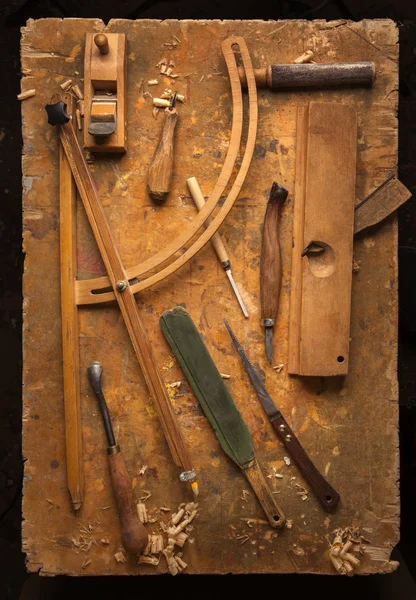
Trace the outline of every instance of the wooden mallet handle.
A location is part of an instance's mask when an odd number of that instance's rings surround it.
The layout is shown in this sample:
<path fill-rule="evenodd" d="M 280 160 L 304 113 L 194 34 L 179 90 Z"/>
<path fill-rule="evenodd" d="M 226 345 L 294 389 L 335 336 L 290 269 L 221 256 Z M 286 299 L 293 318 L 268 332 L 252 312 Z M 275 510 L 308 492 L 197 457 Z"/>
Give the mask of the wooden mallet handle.
<path fill-rule="evenodd" d="M 172 176 L 174 155 L 174 134 L 178 116 L 175 108 L 168 107 L 165 110 L 164 120 L 160 139 L 150 166 L 148 176 L 148 187 L 149 195 L 155 200 L 160 202 L 165 200 L 170 190 L 170 185 Z"/>
<path fill-rule="evenodd" d="M 94 40 L 94 42 L 97 47 L 102 55 L 105 55 L 109 53 L 109 46 L 108 39 L 106 35 L 102 33 L 95 35 Z"/>

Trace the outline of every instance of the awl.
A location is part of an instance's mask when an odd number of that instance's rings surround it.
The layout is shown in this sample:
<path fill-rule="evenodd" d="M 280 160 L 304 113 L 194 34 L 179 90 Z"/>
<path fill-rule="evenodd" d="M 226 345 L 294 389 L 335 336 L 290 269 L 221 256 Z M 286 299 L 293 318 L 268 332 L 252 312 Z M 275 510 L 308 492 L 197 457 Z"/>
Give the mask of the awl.
<path fill-rule="evenodd" d="M 278 312 L 282 275 L 282 265 L 279 235 L 281 208 L 287 197 L 288 191 L 283 186 L 278 183 L 274 182 L 271 189 L 264 220 L 262 246 L 260 264 L 260 284 L 262 325 L 265 329 L 265 341 L 266 355 L 270 364 L 272 363 L 273 345 L 273 329 Z"/>
<path fill-rule="evenodd" d="M 249 360 L 231 328 L 226 320 L 223 320 L 226 326 L 252 383 L 267 415 L 275 431 L 293 458 L 306 481 L 310 484 L 317 498 L 323 507 L 328 511 L 334 510 L 340 499 L 339 495 L 320 473 L 311 460 L 297 438 L 280 411 L 276 406 L 265 388 L 253 366 Z"/>
<path fill-rule="evenodd" d="M 217 232 L 211 237 L 211 242 L 222 265 L 226 273 L 244 316 L 247 318 L 249 316 L 232 274 L 230 261 L 225 247 L 219 233 Z M 187 185 L 194 201 L 199 211 L 204 207 L 205 200 L 198 183 L 195 177 L 187 178 Z M 210 219 L 207 219 L 206 223 L 209 224 Z"/>

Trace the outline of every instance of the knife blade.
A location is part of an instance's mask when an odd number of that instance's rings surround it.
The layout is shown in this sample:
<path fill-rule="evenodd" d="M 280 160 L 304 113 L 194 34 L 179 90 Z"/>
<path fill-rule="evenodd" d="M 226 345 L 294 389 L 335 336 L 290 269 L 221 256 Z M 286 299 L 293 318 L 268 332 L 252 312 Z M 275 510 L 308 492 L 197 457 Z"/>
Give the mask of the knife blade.
<path fill-rule="evenodd" d="M 340 499 L 340 495 L 336 491 L 326 480 L 318 470 L 309 457 L 280 411 L 276 406 L 266 389 L 241 345 L 238 341 L 228 322 L 224 320 L 227 329 L 242 361 L 250 380 L 275 431 L 293 458 L 306 481 L 310 484 L 317 498 L 325 510 L 331 511 L 335 509 Z"/>
<path fill-rule="evenodd" d="M 255 456 L 251 437 L 248 428 L 205 345 L 188 312 L 181 307 L 177 307 L 172 310 L 165 311 L 160 318 L 160 326 L 164 335 L 179 363 L 194 392 L 224 451 L 239 467 L 243 471 L 254 491 L 272 527 L 282 527 L 285 522 L 284 514 L 278 505 L 263 475 Z"/>

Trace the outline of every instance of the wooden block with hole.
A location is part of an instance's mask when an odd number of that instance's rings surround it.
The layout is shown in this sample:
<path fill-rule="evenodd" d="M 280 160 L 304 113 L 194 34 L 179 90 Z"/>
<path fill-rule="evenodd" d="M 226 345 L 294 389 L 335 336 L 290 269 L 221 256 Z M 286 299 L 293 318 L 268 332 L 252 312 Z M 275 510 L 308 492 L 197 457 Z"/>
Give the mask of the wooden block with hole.
<path fill-rule="evenodd" d="M 356 167 L 357 125 L 356 109 L 352 106 L 339 103 L 314 103 L 298 108 L 296 154 L 295 195 L 293 238 L 288 369 L 291 374 L 314 376 L 346 375 L 348 371 L 354 218 Z"/>
<path fill-rule="evenodd" d="M 85 113 L 84 118 L 84 148 L 96 152 L 125 152 L 127 148 L 126 139 L 126 35 L 122 33 L 111 33 L 101 34 L 87 33 L 85 45 L 84 74 Z"/>

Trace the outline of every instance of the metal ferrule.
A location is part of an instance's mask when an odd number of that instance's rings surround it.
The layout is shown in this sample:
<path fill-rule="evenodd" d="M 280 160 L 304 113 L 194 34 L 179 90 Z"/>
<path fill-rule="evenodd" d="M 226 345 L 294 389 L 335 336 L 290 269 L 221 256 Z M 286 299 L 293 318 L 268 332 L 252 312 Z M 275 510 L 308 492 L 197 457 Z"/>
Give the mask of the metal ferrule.
<path fill-rule="evenodd" d="M 266 319 L 261 319 L 263 320 L 261 322 L 262 326 L 267 327 L 274 326 L 276 319 L 272 319 L 268 318 Z"/>
<path fill-rule="evenodd" d="M 120 453 L 120 447 L 117 443 L 117 445 L 111 446 L 107 448 L 107 454 L 110 455 L 116 454 Z"/>
<path fill-rule="evenodd" d="M 230 269 L 230 261 L 228 260 L 224 261 L 221 262 L 221 263 L 224 269 L 226 270 Z"/>
<path fill-rule="evenodd" d="M 196 480 L 196 473 L 194 469 L 193 469 L 189 471 L 185 471 L 181 473 L 180 473 L 179 477 L 180 481 L 185 482 L 191 482 L 195 480 Z"/>

